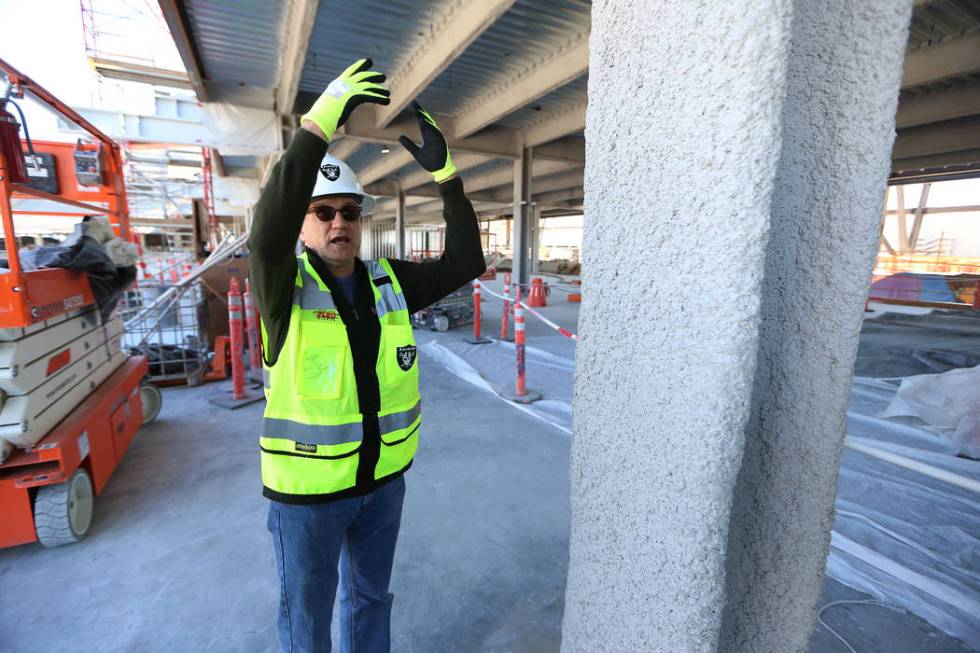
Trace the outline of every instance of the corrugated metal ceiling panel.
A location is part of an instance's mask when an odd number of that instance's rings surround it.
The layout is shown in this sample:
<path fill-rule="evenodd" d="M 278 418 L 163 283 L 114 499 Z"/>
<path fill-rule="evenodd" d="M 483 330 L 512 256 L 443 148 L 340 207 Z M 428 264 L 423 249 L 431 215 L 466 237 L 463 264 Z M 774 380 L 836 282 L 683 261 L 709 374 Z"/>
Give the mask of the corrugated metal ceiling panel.
<path fill-rule="evenodd" d="M 591 23 L 591 2 L 587 0 L 517 0 L 512 8 L 487 30 L 420 95 L 419 101 L 434 112 L 455 116 L 467 105 L 477 100 L 479 96 L 490 88 L 502 84 L 520 74 L 532 63 L 546 58 L 564 43 L 589 32 Z"/>
<path fill-rule="evenodd" d="M 386 155 L 382 155 L 380 151 L 382 146 L 376 143 L 365 143 L 347 159 L 347 162 L 353 170 L 360 171 L 376 162 L 380 161 L 381 157 Z M 401 148 L 399 144 L 390 146 L 392 153 L 396 152 L 396 148 Z"/>
<path fill-rule="evenodd" d="M 187 0 L 185 4 L 192 34 L 201 58 L 205 76 L 210 80 L 272 89 L 277 85 L 280 62 L 281 40 L 287 3 L 258 0 Z"/>
<path fill-rule="evenodd" d="M 413 43 L 431 29 L 432 24 L 444 9 L 445 2 L 438 0 L 363 0 L 355 2 L 340 0 L 327 0 L 320 4 L 299 87 L 301 91 L 319 93 L 341 72 L 354 61 L 363 57 L 372 57 L 376 68 L 391 74 L 410 52 Z"/>
<path fill-rule="evenodd" d="M 547 120 L 549 117 L 573 106 L 586 103 L 587 99 L 587 87 L 588 75 L 586 74 L 559 88 L 529 105 L 513 113 L 499 121 L 499 124 L 516 129 L 521 129 L 543 120 Z"/>

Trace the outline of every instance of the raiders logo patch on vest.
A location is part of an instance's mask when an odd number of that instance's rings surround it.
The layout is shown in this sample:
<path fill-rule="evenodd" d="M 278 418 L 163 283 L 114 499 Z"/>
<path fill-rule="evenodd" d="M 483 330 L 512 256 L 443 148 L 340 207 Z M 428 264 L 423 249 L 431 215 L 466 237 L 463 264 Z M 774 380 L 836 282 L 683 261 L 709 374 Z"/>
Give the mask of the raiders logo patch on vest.
<path fill-rule="evenodd" d="M 335 181 L 339 178 L 340 174 L 340 169 L 338 165 L 332 164 L 325 164 L 321 166 L 321 171 L 327 180 L 331 181 Z"/>
<path fill-rule="evenodd" d="M 398 364 L 403 371 L 408 371 L 412 366 L 416 358 L 417 352 L 417 348 L 413 345 L 397 347 L 397 352 Z"/>

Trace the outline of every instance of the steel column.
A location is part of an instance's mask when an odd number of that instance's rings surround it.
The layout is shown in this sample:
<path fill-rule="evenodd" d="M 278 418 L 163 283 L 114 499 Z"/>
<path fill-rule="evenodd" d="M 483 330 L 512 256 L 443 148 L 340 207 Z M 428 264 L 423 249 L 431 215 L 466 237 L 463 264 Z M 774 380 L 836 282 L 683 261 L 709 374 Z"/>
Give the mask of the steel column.
<path fill-rule="evenodd" d="M 396 198 L 395 225 L 395 250 L 394 257 L 400 259 L 405 259 L 405 214 L 406 204 L 405 206 L 406 192 L 400 189 Z"/>
<path fill-rule="evenodd" d="M 531 221 L 530 256 L 530 272 L 536 275 L 539 271 L 540 243 L 541 241 L 541 205 L 537 202 L 533 202 L 531 212 L 532 217 Z"/>
<path fill-rule="evenodd" d="M 528 283 L 531 264 L 531 232 L 532 214 L 531 193 L 533 148 L 523 148 L 521 156 L 514 162 L 513 213 L 513 273 L 514 281 L 521 287 L 526 288 Z"/>
<path fill-rule="evenodd" d="M 917 246 L 924 217 L 925 206 L 928 200 L 929 191 L 931 187 L 931 183 L 924 183 L 922 187 L 920 198 L 915 214 L 912 228 L 909 240 L 910 251 L 914 252 Z"/>

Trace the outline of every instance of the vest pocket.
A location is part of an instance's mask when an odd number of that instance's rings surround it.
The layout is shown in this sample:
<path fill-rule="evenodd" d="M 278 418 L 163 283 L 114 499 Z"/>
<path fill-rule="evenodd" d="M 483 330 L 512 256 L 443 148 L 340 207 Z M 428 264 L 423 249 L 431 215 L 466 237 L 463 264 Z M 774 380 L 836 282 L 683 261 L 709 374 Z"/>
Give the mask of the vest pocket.
<path fill-rule="evenodd" d="M 418 432 L 421 420 L 410 429 L 388 434 L 382 434 L 381 439 L 382 445 L 378 462 L 375 468 L 375 478 L 379 479 L 404 469 L 413 459 L 418 447 Z"/>
<path fill-rule="evenodd" d="M 297 386 L 300 397 L 306 399 L 339 399 L 342 391 L 345 357 L 345 348 L 338 346 L 327 346 L 307 345 L 302 348 L 300 355 L 301 361 L 297 368 L 300 377 L 297 381 Z"/>
<path fill-rule="evenodd" d="M 382 380 L 385 385 L 397 385 L 409 378 L 416 378 L 418 374 L 417 353 L 411 326 L 398 325 L 383 327 L 382 368 L 384 377 Z"/>

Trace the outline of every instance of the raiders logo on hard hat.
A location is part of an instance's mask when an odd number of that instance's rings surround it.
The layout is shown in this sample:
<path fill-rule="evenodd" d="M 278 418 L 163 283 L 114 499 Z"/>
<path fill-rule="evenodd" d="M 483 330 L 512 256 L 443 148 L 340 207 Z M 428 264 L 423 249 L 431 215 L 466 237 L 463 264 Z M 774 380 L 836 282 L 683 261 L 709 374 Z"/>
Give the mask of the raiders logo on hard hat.
<path fill-rule="evenodd" d="M 325 164 L 321 166 L 321 172 L 327 180 L 331 181 L 335 181 L 339 178 L 340 174 L 340 167 L 334 164 Z"/>
<path fill-rule="evenodd" d="M 397 361 L 400 368 L 404 371 L 408 371 L 412 366 L 416 358 L 417 352 L 416 346 L 412 345 L 397 347 Z"/>

